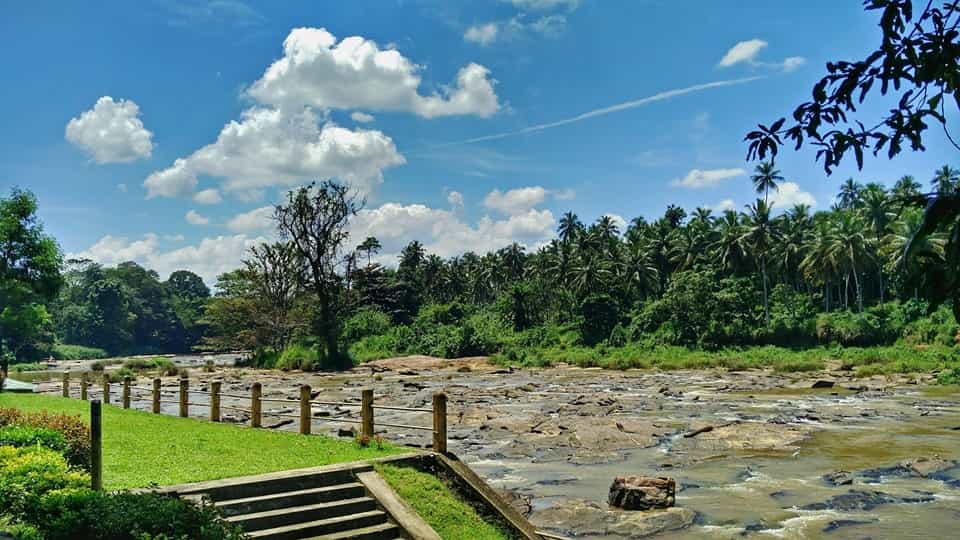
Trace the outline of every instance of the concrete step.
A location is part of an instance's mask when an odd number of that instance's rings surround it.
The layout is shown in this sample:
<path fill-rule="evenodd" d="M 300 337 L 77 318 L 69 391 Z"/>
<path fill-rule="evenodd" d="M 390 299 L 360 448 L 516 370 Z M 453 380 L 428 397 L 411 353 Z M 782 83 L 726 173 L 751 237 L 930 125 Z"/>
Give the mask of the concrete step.
<path fill-rule="evenodd" d="M 391 523 L 384 523 L 384 524 L 367 527 L 313 537 L 312 540 L 400 540 L 400 532 L 397 526 Z"/>
<path fill-rule="evenodd" d="M 307 470 L 289 471 L 218 481 L 203 482 L 179 487 L 176 491 L 180 496 L 205 495 L 215 502 L 241 499 L 343 484 L 355 482 L 355 474 L 371 470 L 372 466 L 360 466 L 352 465 L 341 468 L 329 467 Z"/>
<path fill-rule="evenodd" d="M 262 512 L 284 508 L 357 498 L 366 495 L 363 485 L 357 482 L 299 490 L 216 502 L 215 506 L 225 517 Z"/>
<path fill-rule="evenodd" d="M 302 523 L 361 514 L 376 510 L 376 501 L 369 497 L 357 497 L 355 498 L 298 506 L 287 507 L 264 511 L 231 516 L 226 518 L 230 522 L 240 526 L 247 532 L 252 532 Z"/>
<path fill-rule="evenodd" d="M 380 525 L 387 525 L 387 517 L 384 512 L 377 510 L 306 522 L 249 532 L 248 537 L 252 539 L 286 540 L 291 539 L 302 539 L 364 529 Z M 399 534 L 395 532 L 391 537 L 395 537 Z"/>

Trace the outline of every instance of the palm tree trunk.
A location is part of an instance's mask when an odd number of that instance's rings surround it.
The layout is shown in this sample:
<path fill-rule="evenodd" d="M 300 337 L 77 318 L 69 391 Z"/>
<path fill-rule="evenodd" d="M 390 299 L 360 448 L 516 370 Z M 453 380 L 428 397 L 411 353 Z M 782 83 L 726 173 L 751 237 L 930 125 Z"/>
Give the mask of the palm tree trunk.
<path fill-rule="evenodd" d="M 761 259 L 762 286 L 763 292 L 764 311 L 765 321 L 765 325 L 769 328 L 769 307 L 768 303 L 767 282 L 767 278 L 765 262 L 765 257 Z"/>
<path fill-rule="evenodd" d="M 844 309 L 847 310 L 849 309 L 849 272 L 845 274 L 844 281 L 844 292 L 843 290 L 844 298 Z"/>

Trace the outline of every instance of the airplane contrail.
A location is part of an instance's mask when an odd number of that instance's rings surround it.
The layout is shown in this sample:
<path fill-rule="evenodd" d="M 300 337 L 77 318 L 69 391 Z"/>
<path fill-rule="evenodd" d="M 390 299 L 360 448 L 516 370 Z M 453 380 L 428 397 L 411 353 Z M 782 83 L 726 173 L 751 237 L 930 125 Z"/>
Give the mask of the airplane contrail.
<path fill-rule="evenodd" d="M 710 89 L 715 88 L 742 84 L 766 78 L 764 75 L 751 77 L 717 81 L 664 91 L 650 96 L 588 111 L 572 117 L 551 122 L 526 127 L 518 130 L 488 135 L 457 141 L 433 145 L 434 148 L 473 143 L 532 133 L 581 121 L 591 118 L 643 106 L 652 103 L 669 99 L 675 97 Z"/>

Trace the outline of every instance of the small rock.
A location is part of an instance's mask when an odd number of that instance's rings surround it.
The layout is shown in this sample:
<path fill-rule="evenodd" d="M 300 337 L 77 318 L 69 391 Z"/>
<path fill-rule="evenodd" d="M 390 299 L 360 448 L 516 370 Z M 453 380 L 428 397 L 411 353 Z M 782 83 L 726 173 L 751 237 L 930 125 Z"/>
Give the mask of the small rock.
<path fill-rule="evenodd" d="M 398 371 L 399 376 L 400 375 L 407 376 L 416 376 L 420 374 L 416 371 L 408 369 L 402 369 Z"/>
<path fill-rule="evenodd" d="M 337 436 L 342 437 L 346 437 L 351 438 L 355 437 L 355 430 L 352 426 L 347 428 L 337 428 Z"/>
<path fill-rule="evenodd" d="M 833 388 L 835 383 L 829 380 L 816 380 L 811 386 L 812 389 Z"/>
<path fill-rule="evenodd" d="M 289 425 L 293 423 L 293 419 L 283 419 L 274 423 L 264 426 L 269 429 L 277 429 L 284 426 Z"/>
<path fill-rule="evenodd" d="M 695 437 L 700 434 L 710 432 L 714 430 L 714 426 L 709 425 L 684 434 L 683 437 L 686 438 L 691 438 Z"/>
<path fill-rule="evenodd" d="M 852 485 L 853 479 L 853 475 L 848 471 L 839 470 L 822 476 L 822 479 L 827 483 L 834 486 Z"/>
<path fill-rule="evenodd" d="M 676 483 L 674 479 L 667 477 L 628 476 L 615 478 L 609 490 L 608 503 L 612 506 L 621 508 L 625 510 L 647 510 L 657 508 L 668 508 L 674 506 L 675 502 Z"/>
<path fill-rule="evenodd" d="M 822 532 L 829 534 L 843 527 L 868 524 L 872 523 L 876 520 L 868 521 L 845 519 L 831 521 L 823 528 Z"/>

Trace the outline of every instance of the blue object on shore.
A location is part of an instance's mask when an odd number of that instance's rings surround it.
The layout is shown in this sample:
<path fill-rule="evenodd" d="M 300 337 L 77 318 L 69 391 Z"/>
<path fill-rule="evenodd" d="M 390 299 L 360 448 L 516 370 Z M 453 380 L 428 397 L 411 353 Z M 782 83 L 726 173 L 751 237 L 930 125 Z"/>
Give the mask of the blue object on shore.
<path fill-rule="evenodd" d="M 36 389 L 36 385 L 31 383 L 23 382 L 8 378 L 3 382 L 3 391 L 7 392 L 24 393 L 33 393 Z"/>

